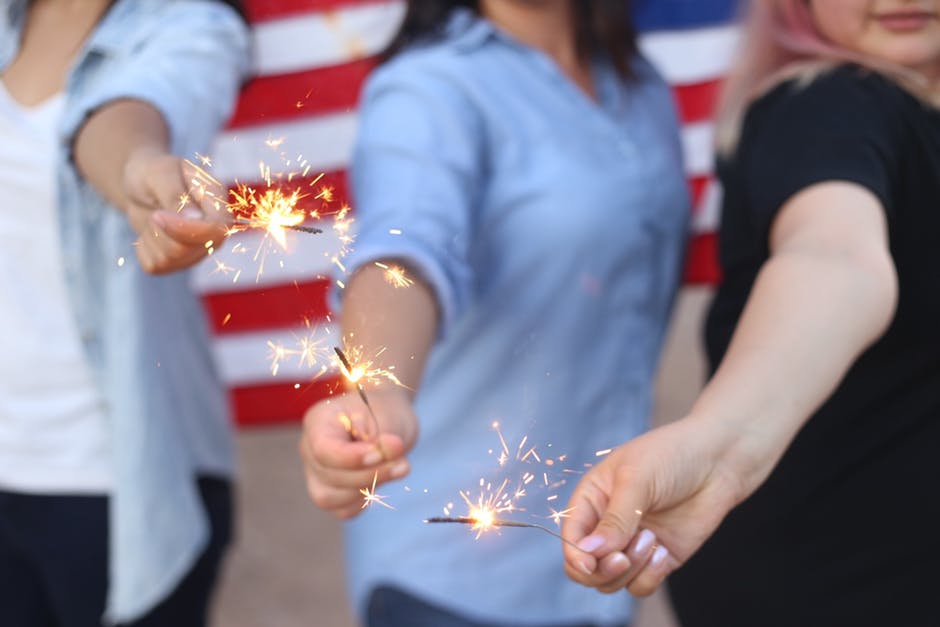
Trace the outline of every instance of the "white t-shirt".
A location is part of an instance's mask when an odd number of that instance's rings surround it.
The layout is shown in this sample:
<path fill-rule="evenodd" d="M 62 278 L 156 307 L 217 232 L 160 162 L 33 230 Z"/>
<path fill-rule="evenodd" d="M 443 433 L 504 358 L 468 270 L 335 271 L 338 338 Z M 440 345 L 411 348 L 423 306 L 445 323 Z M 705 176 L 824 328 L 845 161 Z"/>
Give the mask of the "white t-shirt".
<path fill-rule="evenodd" d="M 56 131 L 64 108 L 65 94 L 60 94 L 34 107 L 24 107 L 12 98 L 0 80 L 0 201 L 0 490 L 47 494 L 99 494 L 109 491 L 112 477 L 104 404 L 83 350 L 66 291 L 59 233 L 56 166 L 60 148 Z"/>

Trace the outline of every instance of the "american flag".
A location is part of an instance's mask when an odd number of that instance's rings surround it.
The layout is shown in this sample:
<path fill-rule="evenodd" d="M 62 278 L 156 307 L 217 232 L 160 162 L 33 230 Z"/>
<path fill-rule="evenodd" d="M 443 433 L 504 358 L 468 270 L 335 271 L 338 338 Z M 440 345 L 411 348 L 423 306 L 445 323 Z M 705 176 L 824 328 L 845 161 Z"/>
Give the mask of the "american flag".
<path fill-rule="evenodd" d="M 378 53 L 393 36 L 405 9 L 402 0 L 248 0 L 246 6 L 255 45 L 254 78 L 246 85 L 228 127 L 213 148 L 213 173 L 225 183 L 261 183 L 259 163 L 286 170 L 303 161 L 309 168 L 307 176 L 294 177 L 288 185 L 306 187 L 322 172 L 315 189 L 331 188 L 333 200 L 326 209 L 336 209 L 349 198 L 345 174 L 356 129 L 356 110 L 360 88 Z M 270 254 L 260 275 L 250 253 L 258 248 L 262 235 L 255 232 L 238 233 L 193 273 L 194 286 L 203 297 L 214 336 L 214 351 L 224 382 L 229 387 L 237 422 L 244 426 L 297 420 L 311 403 L 339 386 L 336 372 L 319 376 L 301 361 L 285 359 L 272 374 L 271 345 L 295 346 L 299 338 L 315 337 L 329 347 L 338 340 L 337 326 L 331 321 L 326 297 L 331 284 L 328 277 L 339 242 L 328 231 L 322 235 L 295 234 L 289 254 Z M 695 205 L 694 235 L 690 243 L 686 282 L 711 284 L 718 276 L 714 252 L 719 193 L 712 179 L 712 114 L 714 101 L 736 44 L 735 0 L 634 0 L 641 49 L 674 88 L 683 124 L 682 132 L 687 172 Z M 307 197 L 318 209 L 326 201 Z"/>

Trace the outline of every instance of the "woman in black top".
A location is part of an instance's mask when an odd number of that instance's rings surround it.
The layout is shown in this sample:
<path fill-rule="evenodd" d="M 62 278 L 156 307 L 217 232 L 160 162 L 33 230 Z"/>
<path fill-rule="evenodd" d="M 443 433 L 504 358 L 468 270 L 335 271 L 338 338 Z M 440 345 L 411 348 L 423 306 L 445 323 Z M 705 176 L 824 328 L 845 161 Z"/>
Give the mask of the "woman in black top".
<path fill-rule="evenodd" d="M 569 506 L 576 507 L 563 533 L 589 553 L 565 546 L 566 568 L 573 579 L 608 592 L 625 587 L 635 594 L 649 594 L 676 568 L 669 582 L 679 617 L 686 626 L 940 625 L 940 607 L 932 594 L 940 581 L 934 566 L 940 556 L 940 140 L 940 0 L 754 0 L 740 63 L 729 84 L 718 135 L 724 158 L 720 171 L 725 194 L 720 242 L 724 280 L 708 317 L 706 337 L 714 374 L 687 417 L 621 446 L 583 478 Z"/>

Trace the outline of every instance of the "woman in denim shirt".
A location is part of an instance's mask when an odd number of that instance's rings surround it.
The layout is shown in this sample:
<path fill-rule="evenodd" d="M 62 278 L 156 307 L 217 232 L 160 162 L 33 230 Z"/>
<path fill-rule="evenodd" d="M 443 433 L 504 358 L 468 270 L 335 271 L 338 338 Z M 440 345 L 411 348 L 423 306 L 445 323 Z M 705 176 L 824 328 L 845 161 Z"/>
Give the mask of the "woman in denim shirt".
<path fill-rule="evenodd" d="M 5 192 L 0 220 L 0 252 L 6 273 L 0 283 L 3 354 L 0 358 L 0 623 L 13 627 L 42 625 L 85 626 L 106 622 L 139 625 L 201 625 L 229 531 L 231 507 L 228 483 L 233 465 L 225 395 L 210 361 L 204 317 L 183 270 L 205 256 L 208 239 L 219 243 L 225 234 L 224 216 L 205 195 L 176 212 L 190 174 L 181 158 L 205 149 L 229 113 L 247 66 L 247 27 L 229 3 L 204 0 L 6 0 L 0 4 L 0 181 Z"/>
<path fill-rule="evenodd" d="M 511 530 L 474 539 L 452 527 L 420 523 L 445 508 L 457 516 L 467 511 L 459 492 L 476 502 L 482 477 L 496 489 L 506 477 L 511 496 L 526 471 L 533 475 L 510 518 L 550 525 L 551 506 L 559 508 L 571 491 L 565 480 L 597 459 L 595 452 L 646 429 L 655 366 L 679 277 L 689 204 L 670 90 L 636 52 L 624 0 L 588 2 L 498 0 L 435 2 L 413 0 L 389 60 L 372 75 L 364 94 L 359 138 L 351 167 L 359 229 L 354 252 L 343 261 L 352 276 L 342 297 L 342 327 L 346 341 L 394 372 L 411 390 L 384 384 L 368 391 L 382 427 L 382 445 L 351 440 L 340 418 L 349 417 L 363 430 L 369 417 L 356 395 L 335 396 L 309 410 L 302 447 L 312 499 L 342 518 L 358 517 L 347 526 L 348 579 L 356 609 L 370 626 L 442 627 L 498 625 L 623 626 L 631 614 L 628 595 L 604 596 L 566 581 L 558 541 L 542 533 Z M 408 477 L 377 489 L 397 511 L 374 507 L 363 513 L 361 488 Z M 415 284 L 402 289 L 389 285 L 377 263 L 402 265 Z M 507 445 L 504 465 L 497 463 L 502 444 L 490 425 L 497 420 Z"/>

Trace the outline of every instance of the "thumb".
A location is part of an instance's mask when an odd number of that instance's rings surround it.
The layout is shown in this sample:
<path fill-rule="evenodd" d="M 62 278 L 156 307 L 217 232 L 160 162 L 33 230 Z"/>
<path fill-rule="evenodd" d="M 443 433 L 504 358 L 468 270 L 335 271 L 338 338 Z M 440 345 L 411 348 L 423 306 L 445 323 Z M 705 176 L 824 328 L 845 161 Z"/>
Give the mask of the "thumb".
<path fill-rule="evenodd" d="M 156 224 L 172 239 L 181 244 L 188 246 L 219 246 L 227 236 L 227 228 L 225 224 L 218 222 L 212 222 L 205 220 L 199 210 L 188 207 L 179 212 L 162 210 L 154 212 L 151 219 Z"/>
<path fill-rule="evenodd" d="M 602 512 L 598 523 L 592 532 L 577 543 L 580 549 L 593 555 L 599 559 L 612 553 L 625 551 L 640 526 L 640 522 L 648 502 L 646 485 L 639 474 L 628 468 L 622 467 L 617 469 L 606 509 Z"/>
<path fill-rule="evenodd" d="M 405 457 L 409 449 L 399 435 L 385 432 L 381 434 L 377 440 L 373 440 L 371 450 L 367 452 L 363 459 L 364 466 L 373 466 L 383 462 L 390 462 Z"/>

